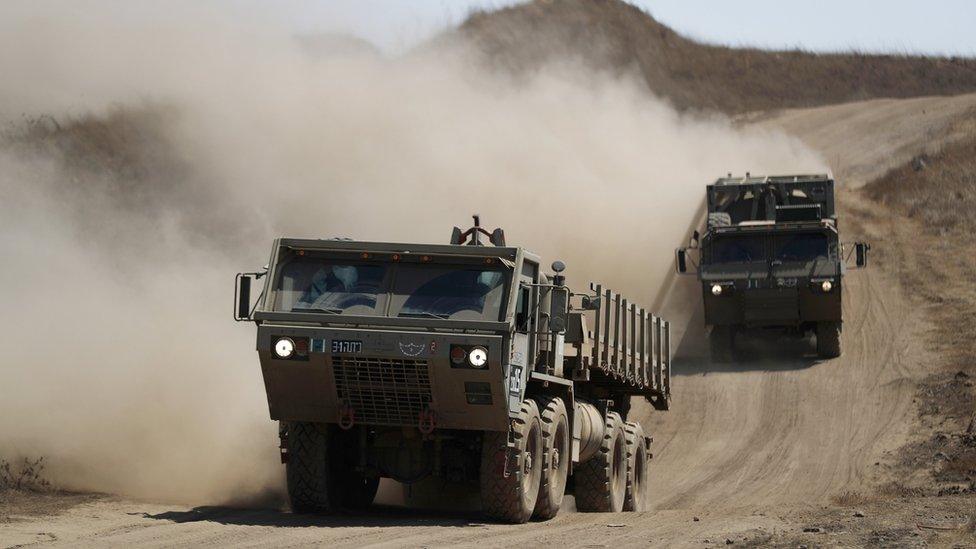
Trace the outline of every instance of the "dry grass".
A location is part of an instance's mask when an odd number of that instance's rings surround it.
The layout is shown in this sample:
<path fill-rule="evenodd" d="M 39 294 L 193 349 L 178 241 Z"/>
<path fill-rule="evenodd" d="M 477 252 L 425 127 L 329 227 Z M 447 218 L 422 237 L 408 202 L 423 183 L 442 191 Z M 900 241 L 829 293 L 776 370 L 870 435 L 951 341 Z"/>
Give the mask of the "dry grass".
<path fill-rule="evenodd" d="M 875 494 L 869 494 L 853 491 L 847 491 L 842 494 L 836 495 L 831 498 L 831 502 L 835 505 L 843 507 L 854 507 L 876 502 L 881 499 Z"/>
<path fill-rule="evenodd" d="M 893 171 L 867 187 L 867 194 L 875 200 L 904 212 L 907 216 L 918 220 L 930 230 L 941 235 L 947 235 L 956 228 L 971 234 L 976 228 L 976 158 L 976 138 L 951 144 L 935 155 L 918 157 L 909 164 Z"/>
<path fill-rule="evenodd" d="M 614 73 L 633 72 L 645 81 L 650 90 L 672 101 L 680 109 L 712 109 L 730 113 L 831 104 L 878 97 L 912 97 L 928 95 L 948 95 L 976 91 L 976 58 L 936 58 L 907 55 L 870 55 L 857 52 L 830 54 L 816 54 L 800 50 L 778 51 L 705 45 L 683 37 L 634 6 L 618 0 L 539 0 L 498 11 L 472 13 L 453 36 L 474 43 L 476 50 L 484 53 L 490 65 L 518 74 L 527 74 L 552 61 L 578 60 L 597 69 Z"/>
<path fill-rule="evenodd" d="M 4 146 L 15 148 L 21 154 L 34 152 L 63 161 L 67 171 L 80 174 L 82 180 L 96 175 L 104 179 L 107 175 L 116 187 L 111 190 L 132 199 L 141 195 L 141 190 L 134 187 L 135 182 L 146 178 L 148 174 L 177 169 L 181 167 L 172 150 L 168 147 L 165 132 L 166 122 L 178 117 L 178 110 L 169 106 L 155 104 L 129 108 L 115 108 L 103 117 L 88 116 L 58 120 L 50 116 L 39 117 L 11 127 L 1 137 Z"/>
<path fill-rule="evenodd" d="M 44 458 L 40 457 L 36 459 L 24 458 L 17 467 L 7 460 L 0 460 L 0 491 L 25 491 L 38 492 L 51 490 L 51 483 L 44 478 Z"/>
<path fill-rule="evenodd" d="M 976 372 L 972 367 L 976 362 L 976 295 L 971 286 L 972 273 L 976 272 L 976 244 L 972 236 L 976 229 L 976 132 L 972 137 L 950 144 L 938 153 L 918 158 L 866 186 L 865 193 L 871 198 L 918 223 L 924 232 L 916 242 L 917 249 L 912 252 L 912 264 L 899 265 L 902 281 L 913 295 L 920 295 L 933 306 L 933 313 L 938 317 L 940 329 L 933 343 L 948 360 L 948 368 L 974 376 Z"/>
<path fill-rule="evenodd" d="M 946 463 L 943 469 L 943 472 L 958 478 L 968 478 L 972 479 L 976 478 L 976 452 L 968 452 L 957 456 Z"/>
<path fill-rule="evenodd" d="M 934 319 L 934 328 L 927 343 L 940 359 L 937 364 L 927 365 L 932 371 L 919 388 L 917 399 L 925 440 L 903 452 L 907 463 L 932 469 L 936 481 L 950 485 L 972 485 L 976 477 L 976 453 L 971 424 L 976 401 L 973 389 L 976 372 L 976 293 L 971 279 L 976 270 L 976 243 L 972 236 L 976 228 L 976 126 L 976 112 L 956 124 L 968 136 L 931 155 L 917 158 L 866 186 L 863 192 L 882 206 L 877 210 L 891 216 L 892 234 L 908 233 L 911 241 L 878 242 L 878 259 L 898 275 L 902 286 Z"/>

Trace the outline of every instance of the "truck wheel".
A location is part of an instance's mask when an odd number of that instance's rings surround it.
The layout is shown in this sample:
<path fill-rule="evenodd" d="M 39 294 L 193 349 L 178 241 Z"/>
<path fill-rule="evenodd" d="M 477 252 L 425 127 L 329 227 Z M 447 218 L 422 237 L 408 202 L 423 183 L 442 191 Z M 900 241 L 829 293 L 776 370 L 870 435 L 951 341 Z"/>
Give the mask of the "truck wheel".
<path fill-rule="evenodd" d="M 286 447 L 288 458 L 286 469 L 287 486 L 292 512 L 297 513 L 328 513 L 334 509 L 330 495 L 337 488 L 334 482 L 333 469 L 329 464 L 328 445 L 328 433 L 326 425 L 311 423 L 292 422 L 287 425 Z"/>
<path fill-rule="evenodd" d="M 570 451 L 570 435 L 567 410 L 564 401 L 557 397 L 541 399 L 538 404 L 542 410 L 541 416 L 543 459 L 540 491 L 533 515 L 538 519 L 547 520 L 555 517 L 559 510 L 565 493 L 571 456 Z"/>
<path fill-rule="evenodd" d="M 341 499 L 343 508 L 354 510 L 362 510 L 371 506 L 375 498 L 379 484 L 379 477 L 367 477 L 355 471 L 348 471 L 344 480 L 340 483 L 342 492 Z"/>
<path fill-rule="evenodd" d="M 533 400 L 527 399 L 522 402 L 518 417 L 512 420 L 512 437 L 515 444 L 514 448 L 507 448 L 509 432 L 485 432 L 483 439 L 480 480 L 482 507 L 485 514 L 494 519 L 514 523 L 526 523 L 536 507 L 541 482 L 543 446 L 541 421 L 538 406 Z"/>
<path fill-rule="evenodd" d="M 331 476 L 335 479 L 332 500 L 336 507 L 352 510 L 361 510 L 369 507 L 372 503 L 378 490 L 379 476 L 368 476 L 356 469 L 359 461 L 359 438 L 361 426 L 348 431 L 340 430 L 329 426 L 328 437 L 329 464 L 331 471 Z"/>
<path fill-rule="evenodd" d="M 648 469 L 649 461 L 645 441 L 645 434 L 640 423 L 628 422 L 625 426 L 625 438 L 627 454 L 627 475 L 626 494 L 624 504 L 624 511 L 632 511 L 641 512 L 647 510 Z"/>
<path fill-rule="evenodd" d="M 714 325 L 709 334 L 710 354 L 713 362 L 732 362 L 734 359 L 734 354 L 735 332 L 733 326 L 721 325 Z"/>
<path fill-rule="evenodd" d="M 627 464 L 625 435 L 623 422 L 617 413 L 610 411 L 605 419 L 605 435 L 599 451 L 592 457 L 575 468 L 574 473 L 576 505 L 578 511 L 587 512 L 619 512 L 623 510 L 627 481 Z"/>
<path fill-rule="evenodd" d="M 818 322 L 816 332 L 817 353 L 822 358 L 838 358 L 841 354 L 841 344 L 840 340 L 841 326 L 841 322 Z"/>

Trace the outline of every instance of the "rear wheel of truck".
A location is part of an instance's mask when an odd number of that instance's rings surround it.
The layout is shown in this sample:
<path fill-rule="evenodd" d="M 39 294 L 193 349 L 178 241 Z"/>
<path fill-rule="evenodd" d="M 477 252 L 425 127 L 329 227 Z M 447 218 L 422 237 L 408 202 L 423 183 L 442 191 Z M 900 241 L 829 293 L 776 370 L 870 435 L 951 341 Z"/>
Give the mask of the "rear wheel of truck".
<path fill-rule="evenodd" d="M 494 519 L 512 523 L 526 523 L 532 515 L 538 499 L 542 473 L 543 451 L 542 428 L 539 410 L 535 401 L 527 399 L 522 402 L 518 417 L 512 420 L 511 434 L 515 446 L 509 450 L 507 443 L 509 438 L 509 432 L 485 432 L 483 437 L 480 478 L 482 508 L 485 514 Z"/>
<path fill-rule="evenodd" d="M 734 358 L 735 338 L 735 330 L 733 326 L 723 325 L 714 325 L 709 334 L 710 355 L 713 362 L 732 362 Z"/>
<path fill-rule="evenodd" d="M 286 466 L 287 487 L 292 511 L 296 513 L 327 513 L 334 510 L 333 499 L 337 487 L 329 459 L 329 440 L 327 426 L 322 424 L 293 422 L 287 425 L 285 441 L 288 459 Z"/>
<path fill-rule="evenodd" d="M 626 493 L 624 505 L 624 511 L 632 511 L 641 512 L 647 510 L 648 469 L 649 461 L 644 430 L 640 423 L 628 422 L 625 426 L 625 439 L 627 455 L 627 476 Z"/>
<path fill-rule="evenodd" d="M 546 520 L 555 517 L 559 510 L 565 493 L 568 478 L 570 454 L 570 436 L 567 410 L 563 399 L 557 397 L 541 398 L 538 404 L 541 410 L 541 418 L 543 449 L 543 457 L 541 483 L 539 494 L 533 516 L 539 519 Z"/>
<path fill-rule="evenodd" d="M 841 354 L 841 344 L 840 340 L 841 326 L 841 322 L 818 322 L 816 330 L 816 336 L 817 352 L 820 358 L 838 358 Z"/>
<path fill-rule="evenodd" d="M 619 512 L 623 510 L 627 481 L 627 455 L 624 426 L 623 422 L 617 413 L 609 412 L 605 419 L 605 435 L 600 448 L 593 457 L 574 468 L 575 493 L 577 510 L 584 512 Z"/>

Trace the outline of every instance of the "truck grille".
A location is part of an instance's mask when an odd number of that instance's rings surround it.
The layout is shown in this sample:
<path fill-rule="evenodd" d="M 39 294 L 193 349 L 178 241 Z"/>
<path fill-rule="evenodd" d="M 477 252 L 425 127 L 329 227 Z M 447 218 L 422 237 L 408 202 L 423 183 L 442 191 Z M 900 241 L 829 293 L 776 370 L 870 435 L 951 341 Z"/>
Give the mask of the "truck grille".
<path fill-rule="evenodd" d="M 766 321 L 794 321 L 799 319 L 798 293 L 794 287 L 787 289 L 755 289 L 745 291 L 742 296 L 743 300 L 744 318 L 747 323 L 760 323 Z"/>
<path fill-rule="evenodd" d="M 427 409 L 432 399 L 428 364 L 427 360 L 332 356 L 332 362 L 338 398 L 354 410 L 356 423 L 387 425 L 418 425 L 420 412 Z"/>

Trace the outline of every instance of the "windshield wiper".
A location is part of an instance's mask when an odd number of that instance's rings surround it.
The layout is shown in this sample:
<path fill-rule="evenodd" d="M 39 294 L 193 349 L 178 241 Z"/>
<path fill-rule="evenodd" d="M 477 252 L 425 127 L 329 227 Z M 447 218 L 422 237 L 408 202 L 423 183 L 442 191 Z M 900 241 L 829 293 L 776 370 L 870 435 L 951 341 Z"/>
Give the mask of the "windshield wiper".
<path fill-rule="evenodd" d="M 426 317 L 440 319 L 449 319 L 449 315 L 444 314 L 440 314 L 424 311 L 422 312 L 402 312 L 398 314 L 398 317 Z"/>
<path fill-rule="evenodd" d="M 293 308 L 291 312 L 304 312 L 308 311 L 313 312 L 318 312 L 332 314 L 343 314 L 343 309 L 336 308 L 312 307 L 300 307 L 298 308 Z"/>

